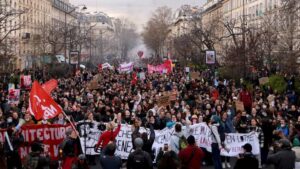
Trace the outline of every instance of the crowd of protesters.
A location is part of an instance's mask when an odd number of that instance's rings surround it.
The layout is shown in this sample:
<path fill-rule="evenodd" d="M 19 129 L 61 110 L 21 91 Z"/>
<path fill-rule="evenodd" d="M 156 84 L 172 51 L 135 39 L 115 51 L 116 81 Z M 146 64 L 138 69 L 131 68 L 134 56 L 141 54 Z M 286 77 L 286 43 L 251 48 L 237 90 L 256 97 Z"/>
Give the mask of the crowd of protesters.
<path fill-rule="evenodd" d="M 287 78 L 288 90 L 282 95 L 270 87 L 261 88 L 256 81 L 253 86 L 253 91 L 248 90 L 244 84 L 237 85 L 233 80 L 218 79 L 214 80 L 209 72 L 202 72 L 201 79 L 192 79 L 187 72 L 177 68 L 170 74 L 146 74 L 145 79 L 141 79 L 136 82 L 132 82 L 132 75 L 128 73 L 120 73 L 116 70 L 104 70 L 99 73 L 85 70 L 77 71 L 75 75 L 64 78 L 58 78 L 58 86 L 51 94 L 55 101 L 60 104 L 64 111 L 75 123 L 84 119 L 103 123 L 107 123 L 107 133 L 102 136 L 96 146 L 105 148 L 105 152 L 100 161 L 104 169 L 107 163 L 113 163 L 117 168 L 122 166 L 122 161 L 118 158 L 106 158 L 112 157 L 116 148 L 113 142 L 120 128 L 120 123 L 133 125 L 132 143 L 136 152 L 147 153 L 146 158 L 142 158 L 142 163 L 151 160 L 148 168 L 152 168 L 153 154 L 151 148 L 155 138 L 154 130 L 160 130 L 166 127 L 175 127 L 175 133 L 170 139 L 170 144 L 163 147 L 156 162 L 157 167 L 163 169 L 171 166 L 185 168 L 198 169 L 203 165 L 212 165 L 212 159 L 215 169 L 230 168 L 230 158 L 220 156 L 220 149 L 224 148 L 224 133 L 247 133 L 253 131 L 257 131 L 261 150 L 260 155 L 255 157 L 259 168 L 263 168 L 266 164 L 279 162 L 268 158 L 273 153 L 281 152 L 282 140 L 288 141 L 290 147 L 299 153 L 300 141 L 300 108 L 298 104 L 298 97 L 295 92 L 293 78 Z M 22 137 L 17 131 L 19 122 L 24 120 L 24 125 L 41 124 L 64 124 L 69 123 L 61 113 L 56 119 L 36 121 L 27 110 L 28 104 L 29 90 L 23 90 L 18 104 L 9 104 L 7 99 L 9 79 L 21 74 L 17 72 L 0 82 L 0 128 L 8 129 L 8 134 L 12 141 L 13 150 L 9 149 L 10 145 L 4 144 L 1 152 L 6 155 L 8 169 L 15 167 L 21 168 L 20 159 L 16 150 L 22 141 Z M 212 131 L 212 153 L 208 153 L 205 149 L 197 148 L 194 137 L 186 135 L 187 147 L 181 148 L 180 141 L 183 134 L 180 127 L 203 122 L 207 123 Z M 79 142 L 67 140 L 66 144 L 72 144 L 70 150 L 62 150 L 64 156 L 71 156 L 78 159 L 72 162 L 76 167 L 81 166 L 88 168 L 85 157 L 81 155 L 80 148 L 73 149 L 74 145 L 80 146 Z M 171 104 L 165 107 L 159 107 L 158 98 L 168 91 L 177 93 L 176 98 Z M 126 168 L 137 168 L 133 164 L 136 160 L 134 154 L 129 156 Z M 97 73 L 99 78 L 96 88 L 90 89 L 89 83 Z M 151 134 L 139 133 L 139 126 L 151 128 Z M 235 101 L 243 101 L 244 111 L 236 110 Z M 46 81 L 39 73 L 31 72 L 41 84 Z M 34 145 L 32 156 L 36 155 L 41 149 L 36 145 Z M 69 131 L 68 136 L 76 141 L 76 133 Z M 247 152 L 250 148 L 245 145 Z M 119 123 L 118 128 L 114 121 Z M 283 143 L 288 148 L 287 142 Z M 143 70 L 135 70 L 139 73 Z"/>

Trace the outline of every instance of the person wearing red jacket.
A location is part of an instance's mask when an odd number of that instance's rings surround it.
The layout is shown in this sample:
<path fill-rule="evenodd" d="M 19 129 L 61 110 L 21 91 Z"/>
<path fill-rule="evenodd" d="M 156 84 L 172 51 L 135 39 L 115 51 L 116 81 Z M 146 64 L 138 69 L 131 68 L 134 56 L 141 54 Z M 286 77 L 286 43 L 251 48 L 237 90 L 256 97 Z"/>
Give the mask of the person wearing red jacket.
<path fill-rule="evenodd" d="M 109 122 L 106 127 L 107 130 L 101 134 L 100 138 L 99 138 L 98 142 L 95 147 L 97 150 L 100 147 L 102 149 L 106 147 L 110 142 L 114 142 L 117 136 L 120 131 L 121 127 L 121 120 L 118 120 L 118 126 L 114 131 L 114 124 L 113 122 Z"/>
<path fill-rule="evenodd" d="M 187 138 L 188 145 L 189 146 L 179 152 L 179 156 L 178 154 L 181 163 L 181 167 L 183 168 L 194 169 L 201 169 L 202 160 L 204 157 L 204 153 L 195 143 L 195 137 L 191 135 Z"/>
<path fill-rule="evenodd" d="M 243 86 L 242 90 L 239 94 L 239 99 L 242 103 L 243 101 L 244 107 L 245 109 L 248 114 L 252 113 L 251 112 L 252 106 L 252 98 L 251 93 L 247 90 L 245 86 Z"/>

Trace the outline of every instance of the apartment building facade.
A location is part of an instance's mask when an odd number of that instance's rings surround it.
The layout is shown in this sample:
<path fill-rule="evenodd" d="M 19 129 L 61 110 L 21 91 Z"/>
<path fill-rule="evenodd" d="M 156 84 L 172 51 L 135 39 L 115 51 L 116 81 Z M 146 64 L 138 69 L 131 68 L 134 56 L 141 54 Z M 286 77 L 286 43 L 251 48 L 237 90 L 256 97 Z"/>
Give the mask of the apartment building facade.
<path fill-rule="evenodd" d="M 41 62 L 42 53 L 39 51 L 38 44 L 41 43 L 40 40 L 43 32 L 42 31 L 41 26 L 49 24 L 58 24 L 56 23 L 64 24 L 65 22 L 69 23 L 76 20 L 76 15 L 72 12 L 75 7 L 70 4 L 68 0 L 2 0 L 1 3 L 2 7 L 7 8 L 4 10 L 13 10 L 22 11 L 22 14 L 18 17 L 11 19 L 7 23 L 8 29 L 15 25 L 19 25 L 19 29 L 14 30 L 9 34 L 9 38 L 14 40 L 16 42 L 12 45 L 13 49 L 13 59 L 10 60 L 11 65 L 12 63 L 11 69 L 17 69 L 32 68 L 36 64 Z M 7 63 L 3 63 L 0 67 L 3 71 L 7 67 Z"/>

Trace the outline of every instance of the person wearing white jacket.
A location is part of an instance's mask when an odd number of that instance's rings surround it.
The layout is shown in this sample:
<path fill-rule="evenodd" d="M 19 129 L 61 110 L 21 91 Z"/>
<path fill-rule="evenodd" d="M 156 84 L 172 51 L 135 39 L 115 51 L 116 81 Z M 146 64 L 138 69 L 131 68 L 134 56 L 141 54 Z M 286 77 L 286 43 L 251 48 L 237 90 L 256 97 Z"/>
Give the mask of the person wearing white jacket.
<path fill-rule="evenodd" d="M 189 125 L 186 126 L 186 130 L 184 131 L 182 131 L 182 125 L 179 123 L 178 122 L 175 126 L 175 133 L 171 136 L 170 140 L 170 144 L 169 145 L 171 149 L 172 150 L 177 154 L 178 154 L 180 150 L 179 140 L 183 135 L 186 139 L 187 138 L 189 130 Z"/>
<path fill-rule="evenodd" d="M 211 145 L 212 151 L 212 155 L 214 166 L 215 169 L 222 169 L 221 158 L 221 157 L 220 153 L 222 148 L 222 144 L 219 132 L 218 133 L 218 128 L 220 124 L 220 117 L 216 115 L 214 115 L 211 117 L 210 126 L 209 124 L 212 133 L 211 135 L 212 139 L 212 143 Z"/>

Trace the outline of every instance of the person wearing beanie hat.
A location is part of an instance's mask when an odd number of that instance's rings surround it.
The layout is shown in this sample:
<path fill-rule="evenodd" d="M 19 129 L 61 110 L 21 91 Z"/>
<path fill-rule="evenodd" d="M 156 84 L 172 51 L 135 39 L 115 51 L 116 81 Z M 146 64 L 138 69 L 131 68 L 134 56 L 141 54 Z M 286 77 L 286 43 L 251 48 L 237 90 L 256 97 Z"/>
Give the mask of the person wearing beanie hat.
<path fill-rule="evenodd" d="M 180 151 L 178 157 L 179 155 L 180 163 L 181 161 L 181 166 L 183 166 L 190 169 L 200 169 L 201 167 L 202 162 L 201 162 L 204 157 L 204 152 L 194 143 L 196 143 L 195 138 L 193 135 L 191 135 L 187 138 L 188 146 L 188 147 Z"/>
<path fill-rule="evenodd" d="M 291 151 L 291 144 L 289 140 L 285 139 L 281 139 L 279 140 L 279 144 L 280 148 L 279 151 L 273 154 L 270 154 L 267 159 L 267 163 L 269 164 L 273 164 L 275 169 L 295 169 L 296 154 L 295 153 L 292 149 Z"/>
<path fill-rule="evenodd" d="M 257 158 L 252 154 L 252 145 L 248 143 L 246 143 L 246 144 L 242 146 L 244 153 L 240 155 L 240 157 L 236 162 L 234 169 L 258 169 L 259 167 L 259 162 Z"/>
<path fill-rule="evenodd" d="M 143 139 L 138 137 L 137 139 L 136 137 L 134 141 L 135 151 L 129 154 L 127 164 L 127 169 L 151 169 L 153 168 L 152 161 L 150 154 L 145 151 L 142 150 L 143 144 Z"/>

